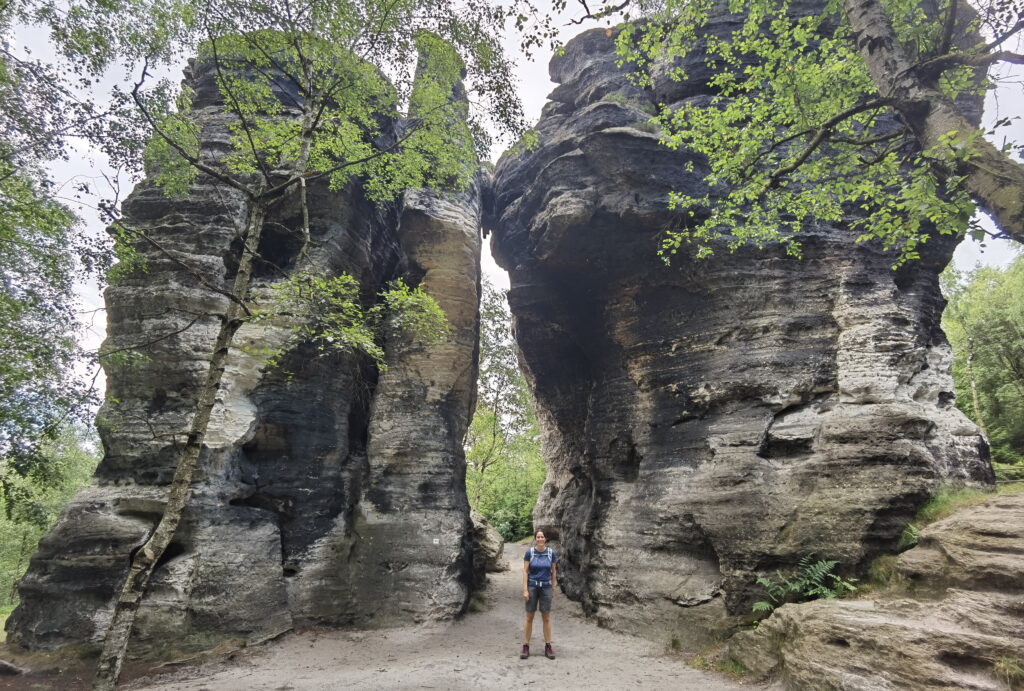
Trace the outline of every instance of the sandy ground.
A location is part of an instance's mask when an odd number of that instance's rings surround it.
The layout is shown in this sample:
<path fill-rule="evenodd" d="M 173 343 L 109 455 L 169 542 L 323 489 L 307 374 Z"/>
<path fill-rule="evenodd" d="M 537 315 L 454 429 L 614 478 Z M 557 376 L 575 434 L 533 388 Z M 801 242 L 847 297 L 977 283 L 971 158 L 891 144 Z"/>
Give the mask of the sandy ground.
<path fill-rule="evenodd" d="M 469 614 L 460 621 L 367 632 L 318 631 L 289 634 L 272 643 L 237 653 L 232 657 L 137 680 L 122 687 L 131 690 L 200 691 L 371 689 L 504 689 L 516 687 L 575 689 L 623 689 L 627 688 L 720 691 L 746 688 L 721 676 L 692 669 L 676 656 L 666 655 L 663 647 L 635 638 L 603 630 L 581 616 L 579 606 L 557 593 L 552 614 L 555 660 L 544 659 L 540 617 L 535 622 L 531 659 L 519 660 L 523 614 L 521 591 L 521 546 L 507 546 L 505 556 L 513 560 L 514 570 L 490 575 L 484 611 Z"/>

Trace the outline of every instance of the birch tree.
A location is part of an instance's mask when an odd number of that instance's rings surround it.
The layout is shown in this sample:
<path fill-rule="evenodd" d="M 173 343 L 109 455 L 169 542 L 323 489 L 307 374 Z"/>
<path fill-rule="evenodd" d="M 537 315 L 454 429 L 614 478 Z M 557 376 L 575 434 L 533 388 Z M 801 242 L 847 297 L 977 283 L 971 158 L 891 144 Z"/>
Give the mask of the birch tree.
<path fill-rule="evenodd" d="M 304 244 L 310 239 L 306 190 L 311 182 L 324 182 L 337 189 L 358 180 L 371 200 L 386 203 L 406 188 L 464 189 L 472 177 L 478 152 L 489 144 L 461 89 L 465 77 L 487 113 L 511 132 L 522 126 L 494 25 L 501 15 L 485 5 L 454 5 L 445 1 L 375 0 L 344 4 L 315 0 L 258 3 L 213 0 L 197 5 L 177 3 L 146 10 L 174 17 L 166 26 L 167 39 L 179 46 L 195 46 L 199 60 L 212 67 L 225 110 L 230 116 L 231 151 L 219 161 L 203 154 L 199 129 L 190 111 L 191 94 L 165 81 L 150 85 L 151 62 L 146 60 L 130 97 L 139 118 L 135 124 L 151 138 L 144 154 L 148 174 L 170 194 L 182 194 L 200 177 L 240 195 L 246 209 L 237 240 L 237 262 L 208 368 L 160 521 L 134 556 L 115 608 L 98 665 L 95 689 L 112 689 L 118 679 L 136 614 L 152 572 L 173 537 L 182 516 L 234 337 L 253 311 L 249 290 L 265 219 L 273 206 L 296 198 L 301 209 Z M 130 244 L 152 241 L 125 223 L 117 223 L 119 239 Z M 385 127 L 402 110 L 412 114 L 397 130 Z"/>

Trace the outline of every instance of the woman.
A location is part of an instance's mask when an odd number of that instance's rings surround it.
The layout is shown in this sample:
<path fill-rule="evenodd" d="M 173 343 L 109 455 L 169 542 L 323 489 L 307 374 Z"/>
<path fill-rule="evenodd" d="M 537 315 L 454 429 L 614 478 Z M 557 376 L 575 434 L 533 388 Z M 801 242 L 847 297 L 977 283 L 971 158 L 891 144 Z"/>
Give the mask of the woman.
<path fill-rule="evenodd" d="M 534 617 L 539 605 L 542 617 L 545 646 L 545 656 L 549 659 L 555 659 L 552 647 L 551 637 L 550 610 L 554 591 L 557 586 L 557 558 L 554 550 L 547 547 L 546 537 L 542 531 L 536 531 L 534 545 L 525 553 L 523 567 L 523 597 L 525 602 L 526 616 L 522 649 L 520 659 L 529 658 L 529 644 L 531 637 Z"/>

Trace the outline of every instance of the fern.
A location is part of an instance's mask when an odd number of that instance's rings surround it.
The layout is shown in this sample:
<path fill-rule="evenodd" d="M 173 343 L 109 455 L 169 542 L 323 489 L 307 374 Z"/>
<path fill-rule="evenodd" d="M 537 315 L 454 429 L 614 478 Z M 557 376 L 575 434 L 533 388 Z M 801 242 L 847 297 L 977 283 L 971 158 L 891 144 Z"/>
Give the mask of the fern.
<path fill-rule="evenodd" d="M 845 579 L 833 572 L 839 563 L 834 560 L 816 560 L 810 555 L 805 555 L 799 561 L 795 572 L 789 579 L 777 570 L 775 579 L 762 576 L 755 581 L 766 590 L 769 600 L 756 602 L 752 607 L 753 612 L 771 612 L 778 606 L 788 601 L 803 602 L 818 599 L 834 599 L 856 590 L 855 579 Z"/>

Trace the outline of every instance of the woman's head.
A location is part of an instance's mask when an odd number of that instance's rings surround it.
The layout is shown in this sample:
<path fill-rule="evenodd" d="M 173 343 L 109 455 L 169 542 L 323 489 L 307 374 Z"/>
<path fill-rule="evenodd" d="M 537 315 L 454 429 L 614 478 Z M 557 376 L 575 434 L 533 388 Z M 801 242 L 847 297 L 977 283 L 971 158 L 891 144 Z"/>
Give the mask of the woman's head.
<path fill-rule="evenodd" d="M 544 533 L 541 529 L 535 532 L 535 541 L 538 545 L 542 545 L 546 544 L 546 538 Z"/>

